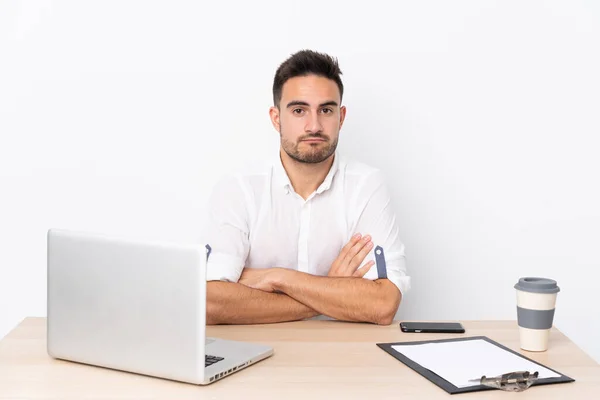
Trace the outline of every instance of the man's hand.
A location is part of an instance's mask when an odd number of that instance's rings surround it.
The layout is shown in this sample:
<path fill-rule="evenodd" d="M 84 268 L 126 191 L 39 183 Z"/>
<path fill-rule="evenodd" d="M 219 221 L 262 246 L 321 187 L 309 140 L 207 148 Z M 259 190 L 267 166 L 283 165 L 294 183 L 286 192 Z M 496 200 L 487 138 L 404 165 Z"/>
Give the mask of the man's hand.
<path fill-rule="evenodd" d="M 328 277 L 358 277 L 362 278 L 375 263 L 371 260 L 361 267 L 361 264 L 373 247 L 369 234 L 363 237 L 359 234 L 355 234 L 351 239 L 342 249 L 340 253 L 332 265 L 328 273 Z M 275 292 L 274 285 L 284 278 L 285 271 L 280 268 L 244 268 L 244 269 L 238 282 L 252 289 L 258 289 L 267 292 Z"/>
<path fill-rule="evenodd" d="M 279 275 L 280 269 L 278 268 L 244 268 L 244 269 L 238 282 L 248 287 L 261 290 L 267 292 L 274 292 L 273 284 Z"/>
<path fill-rule="evenodd" d="M 362 237 L 360 233 L 356 233 L 351 239 L 343 248 L 331 267 L 328 274 L 329 277 L 363 277 L 375 263 L 371 260 L 361 267 L 361 264 L 373 247 L 373 244 L 369 235 Z"/>

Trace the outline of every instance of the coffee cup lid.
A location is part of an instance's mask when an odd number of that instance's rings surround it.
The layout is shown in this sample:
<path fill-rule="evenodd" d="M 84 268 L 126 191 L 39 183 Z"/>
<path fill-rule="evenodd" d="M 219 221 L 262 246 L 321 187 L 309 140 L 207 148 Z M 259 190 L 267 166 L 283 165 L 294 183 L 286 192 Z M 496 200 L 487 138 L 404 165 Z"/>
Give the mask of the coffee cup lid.
<path fill-rule="evenodd" d="M 549 294 L 558 293 L 561 289 L 557 286 L 557 282 L 554 280 L 546 278 L 534 277 L 524 277 L 519 279 L 518 283 L 514 287 L 515 289 L 526 292 L 540 293 Z"/>

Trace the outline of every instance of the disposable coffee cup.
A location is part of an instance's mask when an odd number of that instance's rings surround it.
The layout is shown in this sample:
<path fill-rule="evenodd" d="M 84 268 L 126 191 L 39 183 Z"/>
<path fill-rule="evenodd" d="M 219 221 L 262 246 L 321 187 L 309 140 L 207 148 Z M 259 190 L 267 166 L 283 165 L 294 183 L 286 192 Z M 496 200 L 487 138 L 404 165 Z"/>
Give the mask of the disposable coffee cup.
<path fill-rule="evenodd" d="M 519 279 L 518 283 L 514 286 L 517 293 L 517 312 L 520 340 L 520 346 L 523 350 L 532 351 L 546 351 L 548 348 L 549 334 L 553 324 L 557 294 L 561 289 L 557 286 L 557 282 L 551 279 L 536 277 L 525 277 Z"/>

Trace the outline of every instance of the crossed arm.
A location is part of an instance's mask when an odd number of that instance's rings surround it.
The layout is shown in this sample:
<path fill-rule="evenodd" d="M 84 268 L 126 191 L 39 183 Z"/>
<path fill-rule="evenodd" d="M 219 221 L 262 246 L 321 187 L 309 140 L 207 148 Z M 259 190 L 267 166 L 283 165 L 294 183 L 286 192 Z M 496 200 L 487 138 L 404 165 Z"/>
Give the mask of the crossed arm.
<path fill-rule="evenodd" d="M 371 280 L 363 279 L 364 274 L 374 265 L 371 261 L 361 267 L 361 263 L 372 248 L 370 237 L 355 235 L 342 250 L 330 269 L 328 276 L 316 276 L 293 270 L 278 268 L 260 269 L 245 269 L 238 283 L 222 282 L 207 282 L 207 324 L 243 324 L 270 323 L 299 320 L 323 314 L 339 320 L 365 322 L 386 325 L 391 323 L 401 300 L 401 293 L 393 283 L 386 279 Z"/>

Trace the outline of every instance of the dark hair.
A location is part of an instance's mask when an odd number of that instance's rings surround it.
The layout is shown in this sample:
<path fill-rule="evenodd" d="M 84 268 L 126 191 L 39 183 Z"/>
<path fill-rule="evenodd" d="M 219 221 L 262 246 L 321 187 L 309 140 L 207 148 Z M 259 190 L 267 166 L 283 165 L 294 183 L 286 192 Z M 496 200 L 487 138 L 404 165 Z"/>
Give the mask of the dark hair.
<path fill-rule="evenodd" d="M 281 100 L 283 86 L 287 80 L 298 76 L 317 75 L 332 80 L 337 84 L 340 94 L 340 101 L 343 95 L 343 84 L 340 77 L 342 73 L 336 59 L 326 54 L 317 52 L 310 50 L 301 50 L 292 55 L 280 65 L 276 72 L 273 84 L 273 97 L 274 105 L 278 107 Z"/>

